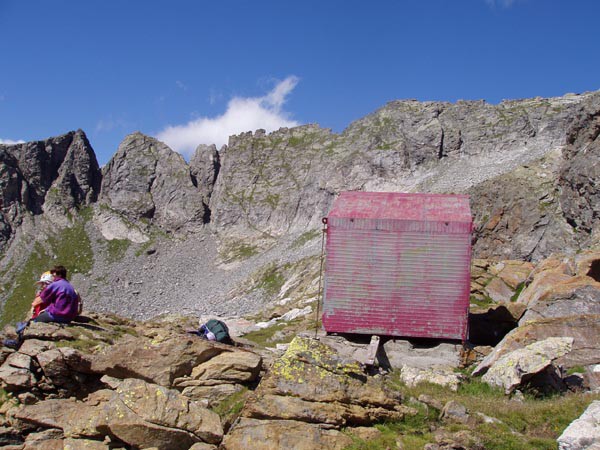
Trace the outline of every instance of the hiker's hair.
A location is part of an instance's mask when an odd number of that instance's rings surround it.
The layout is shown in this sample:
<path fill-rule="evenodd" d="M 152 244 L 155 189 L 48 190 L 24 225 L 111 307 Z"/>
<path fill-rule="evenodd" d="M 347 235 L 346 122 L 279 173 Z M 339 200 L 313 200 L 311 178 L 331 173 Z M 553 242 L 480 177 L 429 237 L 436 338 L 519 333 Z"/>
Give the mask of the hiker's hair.
<path fill-rule="evenodd" d="M 60 265 L 55 265 L 50 271 L 52 274 L 60 277 L 64 279 L 68 278 L 67 277 L 67 270 L 64 266 Z"/>

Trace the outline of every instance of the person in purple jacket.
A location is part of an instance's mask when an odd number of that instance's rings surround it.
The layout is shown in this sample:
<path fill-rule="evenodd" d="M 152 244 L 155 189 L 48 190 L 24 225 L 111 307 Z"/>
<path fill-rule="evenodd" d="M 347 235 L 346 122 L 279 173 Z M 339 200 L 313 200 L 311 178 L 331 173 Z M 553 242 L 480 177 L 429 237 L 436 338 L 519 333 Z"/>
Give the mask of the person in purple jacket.
<path fill-rule="evenodd" d="M 46 287 L 46 289 L 40 294 L 42 301 L 50 305 L 33 321 L 38 322 L 47 322 L 68 323 L 77 317 L 79 305 L 79 296 L 73 287 L 67 280 L 67 269 L 63 266 L 55 266 L 50 271 L 54 277 L 54 281 Z"/>

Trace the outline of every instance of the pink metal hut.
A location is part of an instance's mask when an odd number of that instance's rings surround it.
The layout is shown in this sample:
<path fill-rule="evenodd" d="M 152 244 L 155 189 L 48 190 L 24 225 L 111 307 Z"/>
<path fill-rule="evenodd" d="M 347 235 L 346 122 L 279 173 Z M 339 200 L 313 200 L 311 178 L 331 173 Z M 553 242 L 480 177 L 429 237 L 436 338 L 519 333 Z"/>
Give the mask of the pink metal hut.
<path fill-rule="evenodd" d="M 325 281 L 322 324 L 327 332 L 393 336 L 439 338 L 467 340 L 468 330 L 472 219 L 467 195 L 399 193 L 343 192 L 335 201 L 327 219 Z"/>

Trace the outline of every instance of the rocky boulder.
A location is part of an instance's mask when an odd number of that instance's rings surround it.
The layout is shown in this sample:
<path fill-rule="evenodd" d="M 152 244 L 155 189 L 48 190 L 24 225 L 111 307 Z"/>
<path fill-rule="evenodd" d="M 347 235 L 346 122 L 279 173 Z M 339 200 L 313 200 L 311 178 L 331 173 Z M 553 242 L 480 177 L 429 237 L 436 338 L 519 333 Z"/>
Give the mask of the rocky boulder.
<path fill-rule="evenodd" d="M 559 450 L 575 450 L 594 449 L 600 447 L 600 401 L 594 401 L 588 407 L 581 416 L 570 424 L 563 432 L 557 440 Z"/>
<path fill-rule="evenodd" d="M 484 374 L 482 380 L 491 385 L 503 388 L 507 394 L 512 392 L 524 383 L 545 371 L 559 358 L 570 352 L 573 341 L 573 337 L 553 337 L 541 341 L 532 343 L 520 349 L 515 350 L 500 357 L 488 371 Z"/>
<path fill-rule="evenodd" d="M 590 388 L 598 385 L 598 375 L 593 371 L 593 367 L 600 362 L 600 346 L 598 339 L 600 335 L 600 283 L 596 282 L 594 269 L 600 256 L 597 252 L 587 251 L 571 257 L 563 255 L 555 255 L 541 262 L 530 275 L 530 283 L 521 293 L 515 303 L 527 307 L 519 322 L 519 326 L 508 333 L 494 349 L 475 369 L 474 374 L 482 374 L 488 371 L 505 372 L 509 367 L 494 369 L 497 364 L 508 365 L 516 363 L 521 351 L 530 346 L 553 339 L 568 339 L 572 342 L 567 350 L 546 359 L 553 359 L 553 366 L 561 368 L 559 379 L 570 369 L 575 367 L 584 368 L 585 384 Z M 514 389 L 513 381 L 505 382 L 494 381 L 493 384 L 503 385 L 508 391 Z M 542 371 L 532 367 L 530 373 Z M 514 365 L 510 370 L 522 370 Z"/>

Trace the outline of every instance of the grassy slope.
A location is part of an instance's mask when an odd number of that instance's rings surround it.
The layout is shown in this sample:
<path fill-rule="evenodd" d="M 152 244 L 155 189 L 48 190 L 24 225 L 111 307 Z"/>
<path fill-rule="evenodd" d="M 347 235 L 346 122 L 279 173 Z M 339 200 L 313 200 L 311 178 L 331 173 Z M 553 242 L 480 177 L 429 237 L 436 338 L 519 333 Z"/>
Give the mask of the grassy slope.
<path fill-rule="evenodd" d="M 22 268 L 18 270 L 15 277 L 11 280 L 5 280 L 4 289 L 11 292 L 0 316 L 0 327 L 25 319 L 35 295 L 35 283 L 39 278 L 40 274 L 57 264 L 65 265 L 70 273 L 89 273 L 93 265 L 93 253 L 89 237 L 84 227 L 89 217 L 83 213 L 81 217 L 77 218 L 72 226 L 64 229 L 48 237 L 47 241 L 34 243 L 32 252 Z"/>

